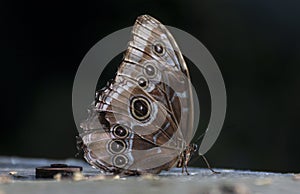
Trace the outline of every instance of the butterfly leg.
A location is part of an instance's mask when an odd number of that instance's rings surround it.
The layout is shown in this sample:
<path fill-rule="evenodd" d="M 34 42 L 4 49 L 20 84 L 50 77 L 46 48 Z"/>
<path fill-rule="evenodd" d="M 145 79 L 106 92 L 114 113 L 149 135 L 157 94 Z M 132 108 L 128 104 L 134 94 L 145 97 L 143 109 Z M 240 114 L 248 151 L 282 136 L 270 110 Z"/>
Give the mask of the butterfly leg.
<path fill-rule="evenodd" d="M 181 167 L 182 169 L 182 174 L 184 174 L 184 172 L 188 175 L 190 175 L 187 168 L 189 160 L 190 160 L 191 155 L 191 151 L 194 151 L 192 150 L 191 150 L 191 146 L 189 146 L 181 153 L 178 164 L 177 163 L 177 167 Z"/>
<path fill-rule="evenodd" d="M 184 172 L 188 175 L 190 175 L 188 171 L 187 166 L 185 163 L 184 165 L 182 165 L 181 169 L 182 167 L 182 174 L 184 174 Z"/>
<path fill-rule="evenodd" d="M 205 156 L 201 154 L 200 156 L 202 157 L 206 164 L 209 170 L 214 174 L 220 174 L 220 172 L 213 170 L 210 165 L 208 161 Z"/>
<path fill-rule="evenodd" d="M 187 168 L 187 164 L 185 164 L 184 167 L 185 171 L 187 175 L 190 175 L 190 173 L 189 173 Z"/>

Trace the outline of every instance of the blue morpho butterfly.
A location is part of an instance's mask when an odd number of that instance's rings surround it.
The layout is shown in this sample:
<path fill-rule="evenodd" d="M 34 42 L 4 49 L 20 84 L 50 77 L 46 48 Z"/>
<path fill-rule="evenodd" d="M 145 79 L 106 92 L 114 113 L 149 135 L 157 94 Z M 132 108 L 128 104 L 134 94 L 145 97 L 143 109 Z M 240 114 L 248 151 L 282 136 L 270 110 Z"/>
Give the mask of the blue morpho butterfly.
<path fill-rule="evenodd" d="M 137 18 L 132 31 L 133 39 L 129 44 L 122 62 L 113 81 L 96 93 L 95 101 L 89 112 L 89 117 L 81 124 L 82 132 L 80 136 L 85 159 L 93 166 L 107 172 L 116 174 L 121 173 L 128 175 L 136 175 L 146 173 L 158 174 L 163 170 L 168 170 L 175 166 L 180 167 L 187 172 L 187 166 L 192 154 L 198 147 L 194 144 L 190 144 L 195 132 L 193 128 L 194 113 L 192 92 L 189 71 L 181 53 L 173 37 L 164 25 L 149 15 L 143 15 Z"/>

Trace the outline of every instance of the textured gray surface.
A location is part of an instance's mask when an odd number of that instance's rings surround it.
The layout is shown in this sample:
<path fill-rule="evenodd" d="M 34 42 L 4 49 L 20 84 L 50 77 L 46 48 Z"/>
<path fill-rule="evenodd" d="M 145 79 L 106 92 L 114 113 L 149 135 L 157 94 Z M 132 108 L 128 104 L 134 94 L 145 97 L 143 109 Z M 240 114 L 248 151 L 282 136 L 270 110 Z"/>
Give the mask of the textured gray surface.
<path fill-rule="evenodd" d="M 180 169 L 173 169 L 167 172 L 164 172 L 157 176 L 124 177 L 106 176 L 99 176 L 99 172 L 82 161 L 74 160 L 66 160 L 62 161 L 39 159 L 29 159 L 4 157 L 0 157 L 0 194 L 7 194 L 20 193 L 24 194 L 43 193 L 65 193 L 79 194 L 86 193 L 109 193 L 113 194 L 120 193 L 170 193 L 177 194 L 190 193 L 194 194 L 201 193 L 213 194 L 226 193 L 273 193 L 271 194 L 291 193 L 300 194 L 300 178 L 291 173 L 287 174 L 260 172 L 244 171 L 218 169 L 221 174 L 212 174 L 208 169 L 189 168 L 190 176 L 182 175 Z M 75 181 L 71 179 L 57 180 L 49 180 L 35 179 L 35 167 L 47 165 L 52 163 L 65 163 L 69 165 L 76 165 L 83 166 L 83 170 L 84 180 Z M 15 175 L 8 174 L 15 171 Z M 79 179 L 83 178 L 79 175 Z"/>

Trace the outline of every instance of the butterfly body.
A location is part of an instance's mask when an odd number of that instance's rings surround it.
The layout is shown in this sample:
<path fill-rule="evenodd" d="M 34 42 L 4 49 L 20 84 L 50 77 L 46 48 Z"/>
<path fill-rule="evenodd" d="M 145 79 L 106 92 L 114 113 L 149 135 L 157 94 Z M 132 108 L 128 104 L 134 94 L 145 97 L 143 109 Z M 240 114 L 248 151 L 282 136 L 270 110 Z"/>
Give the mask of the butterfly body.
<path fill-rule="evenodd" d="M 148 15 L 138 17 L 132 31 L 133 39 L 129 44 L 122 62 L 119 67 L 115 77 L 107 86 L 96 93 L 95 101 L 89 109 L 89 117 L 81 125 L 83 131 L 80 135 L 85 159 L 93 166 L 109 173 L 133 175 L 145 173 L 152 173 L 156 174 L 164 170 L 168 170 L 175 166 L 185 169 L 192 153 L 197 150 L 194 145 L 190 143 L 194 134 L 193 127 L 194 112 L 190 78 L 184 59 L 174 39 L 167 29 L 160 22 Z"/>

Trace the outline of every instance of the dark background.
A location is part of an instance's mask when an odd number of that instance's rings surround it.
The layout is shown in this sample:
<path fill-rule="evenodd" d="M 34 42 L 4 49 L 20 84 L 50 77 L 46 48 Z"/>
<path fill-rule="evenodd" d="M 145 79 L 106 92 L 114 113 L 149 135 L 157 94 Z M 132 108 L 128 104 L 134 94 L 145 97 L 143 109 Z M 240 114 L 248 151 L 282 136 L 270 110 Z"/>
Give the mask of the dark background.
<path fill-rule="evenodd" d="M 147 13 L 166 24 L 186 31 L 201 41 L 213 55 L 222 72 L 227 90 L 228 106 L 226 119 L 222 132 L 213 148 L 206 154 L 214 167 L 227 168 L 261 170 L 284 172 L 299 172 L 300 157 L 299 153 L 300 143 L 299 115 L 300 109 L 299 97 L 300 45 L 300 1 L 251 0 L 159 1 L 140 1 L 103 1 L 96 3 L 81 2 L 66 3 L 15 1 L 1 1 L 0 5 L 1 93 L 1 128 L 0 155 L 13 156 L 59 158 L 74 157 L 76 152 L 75 139 L 77 132 L 72 115 L 72 84 L 77 69 L 83 57 L 94 44 L 107 35 L 119 29 L 133 25 L 137 16 Z M 192 164 L 204 166 L 203 162 L 200 160 Z"/>

